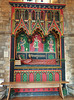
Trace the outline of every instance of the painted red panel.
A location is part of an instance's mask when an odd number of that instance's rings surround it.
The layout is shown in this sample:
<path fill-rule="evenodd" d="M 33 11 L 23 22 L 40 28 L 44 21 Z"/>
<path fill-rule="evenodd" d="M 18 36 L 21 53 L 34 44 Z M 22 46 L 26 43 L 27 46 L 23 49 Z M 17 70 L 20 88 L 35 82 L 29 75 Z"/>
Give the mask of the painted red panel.
<path fill-rule="evenodd" d="M 21 77 L 20 73 L 17 73 L 16 76 L 16 82 L 20 82 L 21 81 Z"/>
<path fill-rule="evenodd" d="M 28 88 L 25 88 L 21 89 L 14 89 L 15 92 L 47 92 L 54 91 L 58 91 L 58 89 L 56 88 L 34 88 L 36 89 L 32 88 L 30 88 L 26 89 Z"/>
<path fill-rule="evenodd" d="M 46 73 L 43 73 L 42 76 L 42 81 L 47 81 Z"/>
<path fill-rule="evenodd" d="M 57 71 L 55 74 L 55 81 L 59 81 L 59 73 Z"/>
<path fill-rule="evenodd" d="M 34 81 L 34 76 L 32 72 L 29 76 L 29 81 L 32 82 Z"/>
<path fill-rule="evenodd" d="M 56 59 L 28 59 L 26 60 L 22 60 L 23 65 L 24 64 L 35 65 L 56 65 Z M 29 61 L 29 63 L 26 62 Z M 32 60 L 32 61 L 31 62 L 31 60 Z"/>
<path fill-rule="evenodd" d="M 32 39 L 33 42 L 30 44 L 30 51 L 35 52 L 33 51 L 37 52 L 35 51 L 42 52 L 43 52 L 43 45 L 41 41 L 41 36 L 39 35 L 35 35 Z M 36 44 L 36 45 L 35 46 L 35 44 Z"/>

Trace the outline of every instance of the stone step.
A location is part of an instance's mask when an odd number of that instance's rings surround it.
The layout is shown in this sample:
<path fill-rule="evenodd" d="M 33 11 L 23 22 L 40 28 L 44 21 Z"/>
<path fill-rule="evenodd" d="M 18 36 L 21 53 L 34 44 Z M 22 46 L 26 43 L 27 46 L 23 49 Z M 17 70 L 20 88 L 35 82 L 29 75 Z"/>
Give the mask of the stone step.
<path fill-rule="evenodd" d="M 69 95 L 70 95 L 74 96 L 74 84 L 68 84 L 67 87 L 68 87 L 68 91 Z"/>
<path fill-rule="evenodd" d="M 6 87 L 0 87 L 0 100 L 2 100 L 2 99 L 5 95 L 6 91 Z"/>

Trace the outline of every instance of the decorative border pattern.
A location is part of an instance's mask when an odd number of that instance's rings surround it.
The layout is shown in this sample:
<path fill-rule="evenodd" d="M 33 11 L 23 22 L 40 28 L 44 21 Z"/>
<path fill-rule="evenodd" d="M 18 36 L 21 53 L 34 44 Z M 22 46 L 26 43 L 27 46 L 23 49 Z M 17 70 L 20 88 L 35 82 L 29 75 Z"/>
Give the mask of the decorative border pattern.
<path fill-rule="evenodd" d="M 32 8 L 36 9 L 34 8 L 39 9 L 37 8 L 47 9 L 45 8 L 49 9 L 51 8 L 52 9 L 63 9 L 65 6 L 65 4 L 55 4 L 43 3 L 34 3 L 22 2 L 8 2 L 14 7 L 21 7 L 30 8 L 28 9 Z"/>

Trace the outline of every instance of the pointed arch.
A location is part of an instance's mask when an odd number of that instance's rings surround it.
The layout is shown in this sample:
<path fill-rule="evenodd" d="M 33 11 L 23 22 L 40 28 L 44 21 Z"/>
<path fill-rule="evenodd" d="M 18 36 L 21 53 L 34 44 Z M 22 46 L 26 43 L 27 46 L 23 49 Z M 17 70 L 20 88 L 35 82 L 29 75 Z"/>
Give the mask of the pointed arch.
<path fill-rule="evenodd" d="M 23 82 L 27 82 L 27 79 L 28 77 L 26 73 L 24 73 L 23 76 Z"/>
<path fill-rule="evenodd" d="M 58 30 L 54 28 L 52 29 L 51 29 L 48 35 L 53 34 L 55 37 L 56 38 L 60 37 L 60 35 L 58 31 L 56 31 Z"/>
<path fill-rule="evenodd" d="M 24 33 L 27 37 L 26 29 L 25 31 L 23 27 L 22 27 L 18 29 L 16 33 L 16 37 L 18 37 L 19 34 Z"/>
<path fill-rule="evenodd" d="M 41 11 L 40 14 L 40 19 L 43 20 L 44 20 L 44 11 Z"/>
<path fill-rule="evenodd" d="M 51 73 L 49 73 L 49 81 L 53 81 L 53 74 Z"/>
<path fill-rule="evenodd" d="M 59 21 L 59 15 L 60 17 L 59 12 L 59 11 L 55 11 L 55 21 Z"/>
<path fill-rule="evenodd" d="M 47 52 L 56 52 L 56 40 L 54 35 L 53 34 L 49 34 L 46 39 L 46 43 L 44 45 L 44 51 Z M 51 56 L 52 56 L 52 55 L 51 54 Z"/>
<path fill-rule="evenodd" d="M 35 20 L 35 11 L 33 9 L 32 14 L 32 20 Z"/>
<path fill-rule="evenodd" d="M 17 73 L 16 76 L 16 82 L 20 82 L 21 81 L 21 77 L 20 73 Z"/>
<path fill-rule="evenodd" d="M 15 12 L 15 19 L 19 19 L 19 11 L 18 8 Z"/>
<path fill-rule="evenodd" d="M 58 32 L 59 36 L 61 37 L 62 34 L 58 26 L 55 21 L 54 19 L 49 29 L 48 30 L 48 34 L 50 34 L 50 31 L 54 30 L 53 29 Z"/>
<path fill-rule="evenodd" d="M 51 11 L 48 11 L 47 14 L 48 21 L 51 21 Z"/>
<path fill-rule="evenodd" d="M 40 73 L 36 73 L 36 81 L 40 81 Z"/>
<path fill-rule="evenodd" d="M 28 11 L 26 9 L 25 14 L 25 20 L 28 20 Z"/>
<path fill-rule="evenodd" d="M 46 73 L 43 73 L 42 76 L 42 81 L 47 81 L 47 77 Z"/>
<path fill-rule="evenodd" d="M 42 40 L 44 39 L 45 41 L 45 38 L 42 32 L 42 29 L 41 31 L 38 27 L 35 31 L 34 29 L 34 32 L 32 36 L 32 43 L 30 45 L 30 51 L 35 52 L 33 51 L 38 52 L 43 52 L 43 42 L 46 42 Z"/>
<path fill-rule="evenodd" d="M 57 71 L 55 74 L 55 81 L 59 81 L 59 73 Z"/>
<path fill-rule="evenodd" d="M 15 36 L 18 32 L 18 30 L 23 29 L 24 30 L 25 28 L 27 35 L 29 32 L 29 31 L 24 23 L 22 18 L 21 17 L 20 21 L 15 29 L 13 33 L 14 33 Z"/>
<path fill-rule="evenodd" d="M 34 74 L 32 73 L 30 73 L 29 78 L 29 82 L 34 82 Z"/>
<path fill-rule="evenodd" d="M 32 36 L 39 34 L 40 34 L 40 35 L 43 39 L 44 37 L 43 31 L 39 28 L 36 28 L 33 32 Z"/>
<path fill-rule="evenodd" d="M 58 59 L 60 59 L 60 54 L 59 56 L 60 50 L 60 42 L 61 44 L 60 39 L 60 35 L 57 29 L 53 28 L 54 29 L 51 29 L 48 35 L 49 38 L 51 35 L 55 37 L 54 39 L 55 45 L 56 57 Z M 59 60 L 57 63 L 59 64 Z"/>
<path fill-rule="evenodd" d="M 15 44 L 16 48 L 15 47 L 16 51 L 29 51 L 29 45 L 28 40 L 29 36 L 27 35 L 26 30 L 25 30 L 22 28 L 21 28 L 17 31 L 16 36 L 16 41 L 15 42 L 16 46 Z"/>

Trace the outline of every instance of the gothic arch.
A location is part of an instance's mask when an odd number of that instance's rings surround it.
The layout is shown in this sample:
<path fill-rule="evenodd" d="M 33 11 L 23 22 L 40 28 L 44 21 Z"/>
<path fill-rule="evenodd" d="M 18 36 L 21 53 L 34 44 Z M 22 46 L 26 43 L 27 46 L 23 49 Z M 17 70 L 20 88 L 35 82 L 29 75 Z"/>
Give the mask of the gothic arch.
<path fill-rule="evenodd" d="M 46 36 L 44 36 L 43 31 L 39 28 L 38 28 L 34 30 L 32 36 L 32 37 L 36 35 L 40 35 L 42 40 L 42 43 L 45 43 L 46 39 Z"/>
<path fill-rule="evenodd" d="M 22 74 L 18 73 L 16 75 L 16 82 L 20 82 L 21 80 L 21 75 Z"/>
<path fill-rule="evenodd" d="M 52 28 L 54 29 L 50 30 L 48 35 L 52 34 L 53 36 L 54 34 L 55 38 L 59 38 L 60 36 L 60 35 L 57 30 L 58 29 Z"/>
<path fill-rule="evenodd" d="M 55 38 L 55 47 L 56 55 L 56 59 L 60 59 L 60 45 L 61 47 L 60 42 L 61 44 L 60 39 L 60 35 L 58 31 L 54 28 L 51 30 L 50 31 L 47 37 L 54 36 Z"/>
<path fill-rule="evenodd" d="M 44 35 L 41 29 L 40 28 L 36 28 L 33 32 L 32 36 L 33 34 L 33 36 L 37 34 L 40 34 L 41 37 L 44 38 Z"/>
<path fill-rule="evenodd" d="M 27 73 L 24 73 L 23 76 L 23 82 L 27 82 L 28 78 L 28 77 Z"/>
<path fill-rule="evenodd" d="M 21 45 L 23 44 L 23 48 L 24 46 L 29 46 L 28 39 L 29 39 L 29 36 L 27 35 L 26 30 L 24 30 L 23 28 L 21 28 L 17 30 L 17 32 L 15 36 L 15 56 L 17 51 L 20 51 L 22 47 Z M 26 48 L 24 48 L 22 49 L 22 51 L 25 51 L 26 50 Z M 22 43 L 22 44 L 21 43 Z M 24 43 L 24 44 L 23 43 Z"/>
<path fill-rule="evenodd" d="M 27 32 L 26 34 L 26 29 L 25 31 L 23 27 L 22 27 L 17 30 L 16 37 L 20 34 L 23 33 L 28 37 Z"/>

